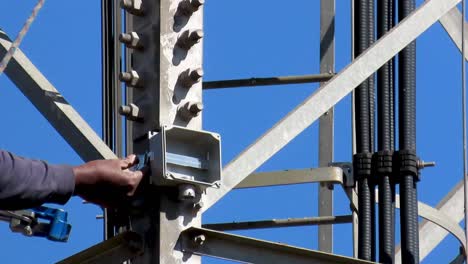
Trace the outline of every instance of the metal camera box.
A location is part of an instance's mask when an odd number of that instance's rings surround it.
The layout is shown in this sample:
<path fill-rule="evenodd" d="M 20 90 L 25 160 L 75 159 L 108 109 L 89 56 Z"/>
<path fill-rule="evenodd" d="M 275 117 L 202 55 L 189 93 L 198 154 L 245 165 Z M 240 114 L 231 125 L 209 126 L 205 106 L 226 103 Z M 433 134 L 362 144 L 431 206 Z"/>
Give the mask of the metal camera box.
<path fill-rule="evenodd" d="M 187 183 L 202 187 L 218 187 L 221 179 L 221 148 L 220 135 L 215 133 L 205 131 L 193 130 L 176 126 L 163 126 L 159 132 L 153 133 L 150 137 L 150 147 L 152 154 L 150 159 L 151 171 L 151 183 L 160 186 L 172 186 Z"/>

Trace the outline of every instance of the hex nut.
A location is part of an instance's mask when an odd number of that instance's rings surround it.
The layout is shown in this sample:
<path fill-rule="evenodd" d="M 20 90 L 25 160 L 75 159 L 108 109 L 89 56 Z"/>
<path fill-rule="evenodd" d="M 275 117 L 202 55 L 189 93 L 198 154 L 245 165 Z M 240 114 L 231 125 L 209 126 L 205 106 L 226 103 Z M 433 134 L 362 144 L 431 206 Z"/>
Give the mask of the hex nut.
<path fill-rule="evenodd" d="M 131 32 L 129 33 L 121 33 L 119 36 L 119 40 L 123 43 L 129 48 L 133 48 L 134 49 L 143 47 L 142 46 L 141 40 L 139 36 L 136 32 Z"/>
<path fill-rule="evenodd" d="M 126 105 L 120 106 L 119 111 L 120 114 L 124 116 L 129 120 L 135 121 L 139 121 L 143 119 L 143 113 L 139 108 L 139 107 L 134 104 L 128 104 L 130 105 Z"/>
<path fill-rule="evenodd" d="M 123 72 L 119 74 L 119 79 L 123 82 L 124 82 L 128 85 L 134 87 L 138 87 L 142 86 L 141 81 L 141 79 L 139 75 L 135 70 L 131 70 L 130 72 Z"/>
<path fill-rule="evenodd" d="M 121 8 L 125 9 L 128 12 L 134 15 L 143 15 L 142 0 L 121 0 L 120 3 Z"/>

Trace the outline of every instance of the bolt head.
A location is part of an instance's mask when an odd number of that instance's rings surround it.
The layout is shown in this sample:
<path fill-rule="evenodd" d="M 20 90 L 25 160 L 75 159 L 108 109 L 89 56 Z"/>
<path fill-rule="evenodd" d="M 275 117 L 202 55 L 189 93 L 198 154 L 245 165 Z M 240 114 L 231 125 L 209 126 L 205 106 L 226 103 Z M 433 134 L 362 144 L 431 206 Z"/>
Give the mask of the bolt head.
<path fill-rule="evenodd" d="M 125 116 L 130 120 L 135 120 L 142 119 L 143 117 L 143 115 L 139 108 L 139 107 L 134 104 L 129 104 L 131 105 L 126 105 L 120 106 L 119 111 L 120 114 Z"/>
<path fill-rule="evenodd" d="M 198 68 L 196 69 L 191 71 L 190 74 L 190 79 L 195 82 L 199 82 L 202 77 L 203 77 L 204 73 L 203 69 L 202 68 Z"/>
<path fill-rule="evenodd" d="M 190 113 L 195 114 L 193 115 L 197 115 L 203 110 L 203 106 L 204 107 L 202 103 L 198 102 L 194 103 L 192 103 L 188 105 Z"/>
<path fill-rule="evenodd" d="M 206 240 L 206 239 L 205 235 L 197 235 L 199 236 L 195 236 L 193 240 L 194 240 L 195 243 L 199 245 L 203 245 Z"/>
<path fill-rule="evenodd" d="M 193 10 L 194 11 L 198 10 L 205 2 L 205 0 L 190 0 L 190 5 L 192 6 Z"/>
<path fill-rule="evenodd" d="M 128 12 L 132 14 L 139 15 L 143 14 L 142 13 L 142 0 L 121 0 L 120 3 L 121 8 L 125 9 Z"/>
<path fill-rule="evenodd" d="M 141 40 L 139 36 L 136 32 L 131 32 L 129 33 L 121 33 L 119 36 L 119 40 L 123 43 L 127 45 L 127 47 L 132 48 L 137 48 L 141 46 Z"/>
<path fill-rule="evenodd" d="M 33 234 L 32 228 L 29 226 L 25 226 L 24 229 L 24 234 L 27 236 L 32 236 Z"/>
<path fill-rule="evenodd" d="M 197 42 L 202 38 L 204 37 L 204 33 L 203 30 L 194 30 L 189 33 L 189 39 L 192 41 Z"/>
<path fill-rule="evenodd" d="M 140 77 L 138 73 L 135 71 L 133 70 L 129 72 L 123 72 L 119 74 L 119 79 L 124 82 L 126 82 L 126 84 L 133 87 L 137 87 L 139 85 Z"/>
<path fill-rule="evenodd" d="M 196 194 L 195 187 L 192 185 L 188 184 L 184 184 L 179 186 L 179 200 L 184 201 L 192 201 L 196 198 Z"/>

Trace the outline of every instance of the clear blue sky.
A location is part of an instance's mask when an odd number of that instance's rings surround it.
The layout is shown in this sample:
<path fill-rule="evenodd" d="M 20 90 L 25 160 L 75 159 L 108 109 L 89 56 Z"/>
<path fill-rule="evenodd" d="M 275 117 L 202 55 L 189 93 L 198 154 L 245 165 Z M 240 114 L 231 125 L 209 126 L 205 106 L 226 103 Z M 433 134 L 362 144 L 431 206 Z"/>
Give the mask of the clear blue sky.
<path fill-rule="evenodd" d="M 310 74 L 319 72 L 319 1 L 299 0 L 286 2 L 261 0 L 215 1 L 206 2 L 205 15 L 205 56 L 204 60 L 205 80 Z M 97 132 L 101 134 L 101 84 L 100 1 L 54 1 L 48 0 L 20 48 Z M 417 72 L 418 99 L 417 112 L 418 153 L 423 159 L 437 161 L 437 167 L 424 170 L 419 186 L 419 199 L 433 206 L 462 178 L 460 92 L 460 54 L 440 25 L 436 24 L 418 39 Z M 225 164 L 316 89 L 316 85 L 299 85 L 208 91 L 204 93 L 204 129 L 221 133 L 223 139 L 223 159 Z M 4 74 L 0 78 L 0 110 L 3 114 L 0 132 L 0 147 L 24 156 L 43 159 L 52 163 L 81 164 L 81 160 L 68 145 L 8 79 Z M 214 222 L 317 216 L 317 186 L 307 185 L 244 190 L 231 193 L 204 215 L 204 222 Z M 69 243 L 62 244 L 36 238 L 26 238 L 10 232 L 7 224 L 0 222 L 0 241 L 2 263 L 53 263 L 99 242 L 102 237 L 102 222 L 94 217 L 102 212 L 97 206 L 81 204 L 81 199 L 74 198 L 64 207 L 69 213 L 73 229 Z M 263 171 L 317 167 L 318 125 L 314 124 L 258 170 Z M 285 229 L 252 231 L 239 233 L 263 239 L 282 242 L 309 248 L 317 248 L 317 227 L 302 227 Z M 336 67 L 338 71 L 350 62 L 350 1 L 338 0 L 337 5 L 336 32 Z M 348 97 L 336 106 L 335 138 L 335 158 L 338 162 L 351 160 L 350 101 Z M 0 4 L 2 15 L 0 25 L 13 39 L 17 34 L 37 0 L 11 1 L 2 0 Z M 430 254 L 425 263 L 448 263 L 458 252 L 458 242 L 450 236 Z M 335 226 L 335 253 L 351 255 L 351 225 Z M 335 205 L 337 215 L 349 213 L 349 204 L 340 187 L 337 187 Z M 224 261 L 211 260 L 205 263 L 228 263 Z"/>

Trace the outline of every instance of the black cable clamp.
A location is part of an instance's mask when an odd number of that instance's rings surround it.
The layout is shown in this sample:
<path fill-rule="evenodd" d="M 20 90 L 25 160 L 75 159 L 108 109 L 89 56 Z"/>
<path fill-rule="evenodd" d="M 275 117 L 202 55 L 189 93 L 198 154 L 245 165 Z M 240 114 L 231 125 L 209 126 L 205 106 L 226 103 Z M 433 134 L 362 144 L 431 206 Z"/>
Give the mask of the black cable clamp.
<path fill-rule="evenodd" d="M 355 181 L 358 181 L 362 179 L 366 178 L 370 179 L 370 177 L 372 174 L 372 153 L 358 153 L 353 156 L 353 169 Z"/>
<path fill-rule="evenodd" d="M 393 171 L 393 161 L 394 151 L 390 151 L 384 150 L 386 151 L 379 151 L 373 154 L 373 171 L 376 176 L 391 176 Z"/>
<path fill-rule="evenodd" d="M 415 181 L 419 181 L 420 179 L 419 166 L 420 161 L 414 150 L 399 150 L 401 151 L 396 151 L 394 156 L 395 170 L 398 176 L 398 179 L 401 179 L 401 176 L 413 176 L 413 177 Z"/>

